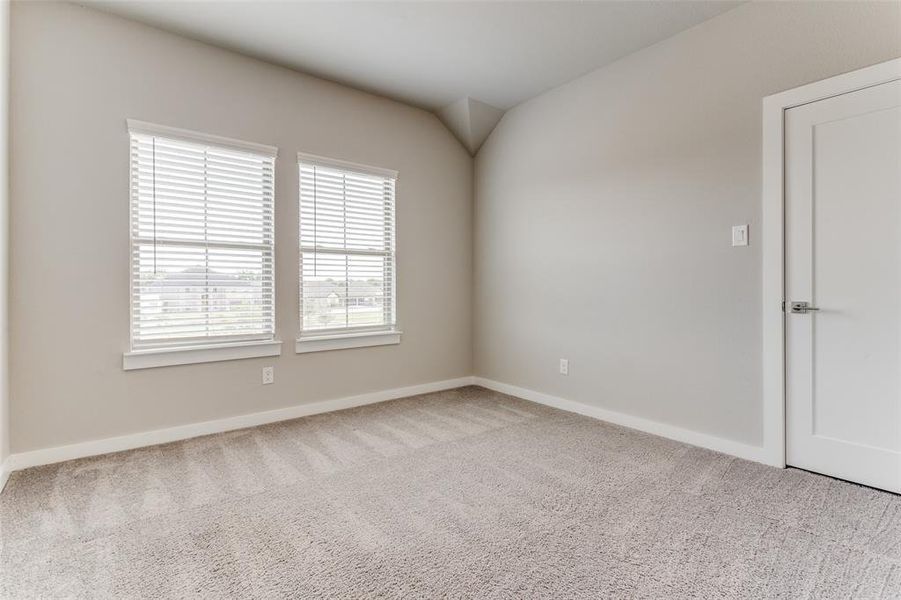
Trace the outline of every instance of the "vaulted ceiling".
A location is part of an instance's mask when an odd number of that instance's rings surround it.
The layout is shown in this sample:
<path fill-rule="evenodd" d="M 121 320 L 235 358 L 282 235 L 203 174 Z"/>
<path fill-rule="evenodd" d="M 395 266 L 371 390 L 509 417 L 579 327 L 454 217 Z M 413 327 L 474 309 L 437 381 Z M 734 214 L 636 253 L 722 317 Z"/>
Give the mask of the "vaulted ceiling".
<path fill-rule="evenodd" d="M 475 2 L 277 2 L 266 0 L 191 2 L 159 0 L 85 0 L 81 4 L 123 16 L 301 71 L 437 112 L 470 152 L 475 152 L 504 111 L 525 100 L 715 16 L 741 3 L 733 1 Z"/>

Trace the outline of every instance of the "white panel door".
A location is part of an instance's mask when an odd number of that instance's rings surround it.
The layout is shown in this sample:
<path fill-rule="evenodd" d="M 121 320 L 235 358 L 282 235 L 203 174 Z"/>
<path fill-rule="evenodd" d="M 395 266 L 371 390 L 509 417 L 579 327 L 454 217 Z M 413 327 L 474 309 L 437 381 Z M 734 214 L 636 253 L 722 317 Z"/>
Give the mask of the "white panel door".
<path fill-rule="evenodd" d="M 895 81 L 786 110 L 785 134 L 786 302 L 786 457 L 789 465 L 901 493 L 901 82 Z M 809 302 L 810 310 L 792 306 L 798 302 Z"/>

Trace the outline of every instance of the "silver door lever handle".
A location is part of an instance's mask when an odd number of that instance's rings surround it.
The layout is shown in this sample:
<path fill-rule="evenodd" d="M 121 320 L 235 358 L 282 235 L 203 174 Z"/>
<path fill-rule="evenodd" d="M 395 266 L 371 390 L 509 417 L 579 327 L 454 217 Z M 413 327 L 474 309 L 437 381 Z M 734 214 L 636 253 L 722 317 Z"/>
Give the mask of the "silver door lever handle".
<path fill-rule="evenodd" d="M 791 302 L 791 312 L 801 314 L 807 313 L 813 311 L 819 311 L 820 309 L 816 307 L 810 306 L 808 302 L 804 301 L 799 302 Z"/>

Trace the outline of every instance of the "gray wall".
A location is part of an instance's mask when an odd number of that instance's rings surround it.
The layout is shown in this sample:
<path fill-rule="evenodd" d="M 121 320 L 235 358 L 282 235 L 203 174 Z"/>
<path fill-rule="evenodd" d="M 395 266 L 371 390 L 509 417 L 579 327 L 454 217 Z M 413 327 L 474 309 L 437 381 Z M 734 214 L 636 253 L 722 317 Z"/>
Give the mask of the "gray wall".
<path fill-rule="evenodd" d="M 432 114 L 70 4 L 14 3 L 12 13 L 12 128 L 11 345 L 12 451 L 18 452 L 301 404 L 319 400 L 463 376 L 471 374 L 472 163 L 469 155 Z M 128 348 L 128 143 L 126 117 L 278 146 L 276 189 L 277 335 L 285 342 L 282 357 L 122 372 L 122 352 Z M 398 317 L 405 336 L 398 346 L 294 355 L 297 328 L 297 150 L 398 169 Z M 260 386 L 260 368 L 275 365 L 275 385 Z"/>
<path fill-rule="evenodd" d="M 477 157 L 475 178 L 467 154 L 432 114 L 73 5 L 17 3 L 13 4 L 10 322 L 12 451 L 18 452 L 195 422 L 476 373 L 500 381 L 750 444 L 761 443 L 760 354 L 760 100 L 765 95 L 901 55 L 901 4 L 823 3 L 747 4 L 510 110 Z M 128 346 L 128 272 L 127 137 L 124 121 L 128 117 L 280 146 L 277 168 L 277 328 L 285 344 L 282 357 L 122 372 L 120 355 Z M 297 328 L 297 181 L 293 155 L 298 150 L 398 169 L 399 318 L 406 335 L 399 346 L 294 355 L 292 342 Z M 751 247 L 729 247 L 730 225 L 751 223 Z M 275 364 L 276 384 L 260 386 L 260 366 Z M 568 378 L 556 374 L 561 356 L 572 361 Z"/>
<path fill-rule="evenodd" d="M 8 293 L 9 215 L 9 165 L 8 142 L 9 108 L 9 20 L 10 6 L 8 2 L 2 2 L 0 6 L 0 468 L 10 452 L 9 436 L 10 432 L 8 358 Z"/>
<path fill-rule="evenodd" d="M 476 158 L 475 301 L 475 367 L 479 376 L 753 445 L 762 444 L 760 199 L 761 193 L 761 99 L 768 94 L 901 56 L 901 3 L 749 3 L 523 104 L 508 112 Z M 750 248 L 730 248 L 730 227 L 742 223 L 751 224 Z M 570 359 L 570 376 L 558 375 L 558 359 Z"/>

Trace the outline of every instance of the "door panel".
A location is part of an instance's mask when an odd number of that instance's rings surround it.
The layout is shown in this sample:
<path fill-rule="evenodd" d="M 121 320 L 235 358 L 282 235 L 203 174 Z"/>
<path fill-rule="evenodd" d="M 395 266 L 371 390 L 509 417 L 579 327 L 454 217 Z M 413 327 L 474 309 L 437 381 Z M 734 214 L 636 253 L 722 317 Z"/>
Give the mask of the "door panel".
<path fill-rule="evenodd" d="M 787 110 L 786 115 L 786 302 L 807 301 L 820 311 L 798 314 L 787 308 L 786 337 L 787 462 L 791 465 L 894 491 L 901 491 L 901 82 L 896 81 Z"/>

